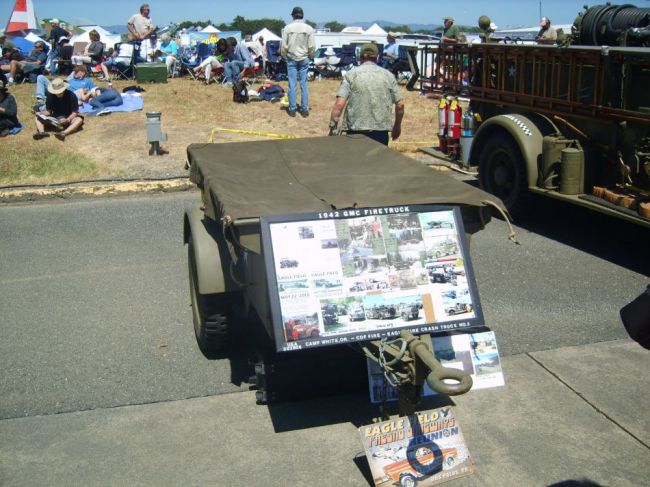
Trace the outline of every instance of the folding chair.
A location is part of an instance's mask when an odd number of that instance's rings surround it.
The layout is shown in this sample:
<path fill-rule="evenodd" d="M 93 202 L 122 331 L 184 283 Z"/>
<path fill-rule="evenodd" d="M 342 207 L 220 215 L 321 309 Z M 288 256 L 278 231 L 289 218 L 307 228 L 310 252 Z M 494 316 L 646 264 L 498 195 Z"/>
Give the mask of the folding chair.
<path fill-rule="evenodd" d="M 249 67 L 244 69 L 240 74 L 240 79 L 248 78 L 251 85 L 259 81 L 258 75 L 264 75 L 262 67 L 258 62 L 254 62 L 253 67 Z"/>
<path fill-rule="evenodd" d="M 267 53 L 266 76 L 271 79 L 277 80 L 282 79 L 286 79 L 286 75 L 287 71 L 286 66 L 286 62 L 280 57 L 280 41 L 267 41 L 266 44 Z"/>
<path fill-rule="evenodd" d="M 115 51 L 116 55 L 103 63 L 109 65 L 109 71 L 113 73 L 115 77 L 126 79 L 135 79 L 135 66 L 140 57 L 140 44 L 136 42 L 123 42 L 115 45 Z"/>
<path fill-rule="evenodd" d="M 209 57 L 215 45 L 213 44 L 198 43 L 195 47 L 194 52 L 189 58 L 183 58 L 182 56 L 180 62 L 182 69 L 185 69 L 193 80 L 197 80 L 199 76 L 195 74 L 193 70 L 205 60 Z"/>
<path fill-rule="evenodd" d="M 342 46 L 341 50 L 339 66 L 341 70 L 347 71 L 351 69 L 358 64 L 356 53 L 356 46 L 351 44 Z"/>

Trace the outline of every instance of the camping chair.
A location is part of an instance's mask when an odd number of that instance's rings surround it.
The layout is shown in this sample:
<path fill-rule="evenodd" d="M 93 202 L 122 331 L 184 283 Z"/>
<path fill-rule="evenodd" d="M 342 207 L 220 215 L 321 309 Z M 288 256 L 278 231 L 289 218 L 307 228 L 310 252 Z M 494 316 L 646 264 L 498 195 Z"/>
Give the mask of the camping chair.
<path fill-rule="evenodd" d="M 356 45 L 349 44 L 342 46 L 341 50 L 339 66 L 341 70 L 348 71 L 358 64 L 356 53 Z"/>
<path fill-rule="evenodd" d="M 215 45 L 213 44 L 198 43 L 195 47 L 194 52 L 189 58 L 182 56 L 180 60 L 181 67 L 187 71 L 191 79 L 197 80 L 199 76 L 195 74 L 193 70 L 207 58 L 210 56 Z"/>
<path fill-rule="evenodd" d="M 69 75 L 72 71 L 73 66 L 71 58 L 73 54 L 73 46 L 68 44 L 59 48 L 59 58 L 53 61 L 56 66 L 56 74 L 58 75 L 65 76 Z"/>
<path fill-rule="evenodd" d="M 286 75 L 287 71 L 286 66 L 286 62 L 280 57 L 280 45 L 281 41 L 267 41 L 266 44 L 267 54 L 266 71 L 266 75 L 268 78 L 277 80 L 282 78 L 286 79 Z"/>
<path fill-rule="evenodd" d="M 240 75 L 240 79 L 248 78 L 251 85 L 259 81 L 258 75 L 264 75 L 262 66 L 258 62 L 254 62 L 254 66 L 243 69 Z"/>
<path fill-rule="evenodd" d="M 109 71 L 117 78 L 128 79 L 130 80 L 135 79 L 135 66 L 140 56 L 140 44 L 136 42 L 123 42 L 115 45 L 115 56 L 106 61 L 106 63 L 110 63 Z M 131 49 L 127 48 L 131 45 Z"/>

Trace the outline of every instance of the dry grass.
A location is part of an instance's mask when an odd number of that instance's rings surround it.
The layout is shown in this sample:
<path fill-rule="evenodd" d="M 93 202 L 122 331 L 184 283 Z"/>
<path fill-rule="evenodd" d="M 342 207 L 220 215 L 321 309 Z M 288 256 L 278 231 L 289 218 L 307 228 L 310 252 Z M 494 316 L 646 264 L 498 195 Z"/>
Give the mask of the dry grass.
<path fill-rule="evenodd" d="M 35 128 L 30 109 L 35 104 L 35 84 L 16 85 L 11 90 L 18 102 L 20 120 L 27 127 L 19 135 L 1 139 L 3 155 L 0 159 L 0 185 L 14 184 L 53 183 L 104 177 L 160 177 L 185 174 L 186 146 L 191 143 L 208 141 L 212 127 L 239 129 L 309 137 L 326 135 L 329 115 L 340 81 L 324 80 L 309 83 L 311 116 L 305 119 L 299 116 L 291 118 L 275 103 L 259 101 L 244 105 L 232 103 L 232 90 L 223 86 L 207 85 L 182 77 L 165 84 L 144 84 L 144 112 L 113 113 L 105 117 L 87 117 L 83 131 L 71 136 L 63 143 L 54 138 L 35 141 L 31 138 Z M 433 145 L 436 129 L 432 121 L 435 115 L 435 103 L 403 88 L 406 110 L 401 139 L 390 145 L 397 150 L 411 154 L 424 145 Z M 145 125 L 145 111 L 162 111 L 162 128 L 170 138 L 162 146 L 170 153 L 160 157 L 149 157 Z M 261 140 L 265 137 L 219 132 L 213 141 L 219 143 L 232 141 Z M 135 83 L 131 81 L 117 81 L 113 86 L 119 90 Z"/>

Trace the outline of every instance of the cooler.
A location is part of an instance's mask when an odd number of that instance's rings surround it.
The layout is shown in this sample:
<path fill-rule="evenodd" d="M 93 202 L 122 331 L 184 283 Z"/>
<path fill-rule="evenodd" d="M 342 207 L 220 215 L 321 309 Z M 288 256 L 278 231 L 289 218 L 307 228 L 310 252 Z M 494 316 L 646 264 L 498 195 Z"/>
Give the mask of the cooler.
<path fill-rule="evenodd" d="M 136 81 L 139 83 L 151 82 L 152 83 L 167 83 L 167 68 L 165 63 L 143 63 L 136 65 Z"/>

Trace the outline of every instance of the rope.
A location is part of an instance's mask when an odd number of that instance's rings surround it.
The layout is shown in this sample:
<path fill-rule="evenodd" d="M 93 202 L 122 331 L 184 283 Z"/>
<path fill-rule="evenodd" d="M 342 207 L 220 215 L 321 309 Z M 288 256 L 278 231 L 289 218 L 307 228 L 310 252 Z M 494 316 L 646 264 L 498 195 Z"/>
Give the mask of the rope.
<path fill-rule="evenodd" d="M 250 135 L 254 135 L 272 138 L 281 139 L 294 139 L 299 138 L 298 136 L 282 134 L 271 133 L 258 131 L 238 129 L 216 128 L 212 128 L 208 141 L 208 143 L 213 143 L 214 139 L 214 135 L 219 132 L 237 133 L 241 134 Z"/>

